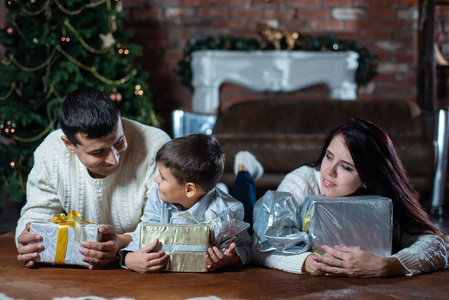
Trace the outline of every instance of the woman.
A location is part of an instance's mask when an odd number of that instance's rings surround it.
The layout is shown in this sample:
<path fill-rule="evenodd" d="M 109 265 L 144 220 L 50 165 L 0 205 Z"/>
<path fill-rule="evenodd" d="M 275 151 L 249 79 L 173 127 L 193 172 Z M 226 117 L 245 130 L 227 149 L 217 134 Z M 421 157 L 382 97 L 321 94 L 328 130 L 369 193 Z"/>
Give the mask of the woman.
<path fill-rule="evenodd" d="M 281 183 L 277 190 L 292 193 L 301 208 L 305 195 L 343 196 L 369 194 L 379 195 L 390 198 L 393 203 L 393 255 L 385 258 L 377 257 L 359 248 L 322 246 L 326 253 L 322 256 L 315 255 L 310 252 L 288 255 L 254 250 L 255 261 L 268 267 L 275 268 L 294 273 L 314 273 L 319 272 L 328 276 L 381 277 L 404 275 L 411 275 L 443 269 L 447 263 L 447 251 L 439 230 L 434 226 L 416 198 L 406 173 L 387 134 L 377 126 L 365 120 L 353 119 L 330 133 L 326 140 L 321 154 L 316 163 L 311 166 L 303 166 L 289 173 Z"/>

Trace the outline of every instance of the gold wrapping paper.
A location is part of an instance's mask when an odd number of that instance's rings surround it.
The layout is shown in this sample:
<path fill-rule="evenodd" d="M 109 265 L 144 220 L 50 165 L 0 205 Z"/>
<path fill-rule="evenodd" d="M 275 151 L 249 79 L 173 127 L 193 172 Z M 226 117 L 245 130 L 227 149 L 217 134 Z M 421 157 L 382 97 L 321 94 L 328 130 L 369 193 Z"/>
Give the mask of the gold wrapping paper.
<path fill-rule="evenodd" d="M 163 251 L 170 256 L 170 262 L 163 271 L 172 272 L 207 272 L 207 264 L 205 258 L 207 249 L 213 244 L 213 232 L 209 226 L 201 225 L 167 224 L 146 224 L 141 226 L 141 233 L 140 248 L 144 247 L 158 238 L 160 243 L 155 251 Z"/>

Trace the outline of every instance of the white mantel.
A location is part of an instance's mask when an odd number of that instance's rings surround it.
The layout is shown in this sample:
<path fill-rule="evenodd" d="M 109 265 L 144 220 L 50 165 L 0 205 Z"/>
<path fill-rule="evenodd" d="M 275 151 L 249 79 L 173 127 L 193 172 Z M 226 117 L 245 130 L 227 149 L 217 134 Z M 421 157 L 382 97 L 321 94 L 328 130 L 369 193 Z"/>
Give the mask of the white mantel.
<path fill-rule="evenodd" d="M 221 84 L 228 82 L 256 91 L 291 92 L 317 84 L 325 84 L 329 86 L 332 99 L 355 100 L 357 86 L 355 82 L 355 72 L 358 66 L 358 53 L 351 51 L 325 52 L 293 51 L 253 51 L 249 52 L 239 51 L 204 50 L 193 52 L 191 64 L 193 76 L 192 83 L 194 90 L 192 105 L 193 112 L 215 114 L 220 106 L 219 91 Z"/>

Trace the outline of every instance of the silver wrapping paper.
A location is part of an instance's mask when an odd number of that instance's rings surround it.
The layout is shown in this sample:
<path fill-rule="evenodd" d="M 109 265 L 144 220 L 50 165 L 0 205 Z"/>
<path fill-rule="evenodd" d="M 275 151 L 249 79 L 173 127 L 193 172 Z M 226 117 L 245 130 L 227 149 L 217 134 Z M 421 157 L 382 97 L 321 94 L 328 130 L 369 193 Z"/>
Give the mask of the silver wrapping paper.
<path fill-rule="evenodd" d="M 310 224 L 308 228 L 308 233 L 310 237 L 312 250 L 320 254 L 325 253 L 320 245 L 358 247 L 374 255 L 381 257 L 387 257 L 391 255 L 392 246 L 393 224 L 393 206 L 391 200 L 387 198 L 373 195 L 344 197 L 328 197 L 312 195 L 305 198 L 300 218 L 304 221 L 310 215 Z"/>
<path fill-rule="evenodd" d="M 39 257 L 35 262 L 49 263 L 54 264 L 58 237 L 58 224 L 44 221 L 32 221 L 30 229 L 30 233 L 39 233 L 43 238 L 42 243 L 44 247 L 43 251 L 39 253 Z M 65 259 L 63 264 L 74 265 L 78 265 L 87 267 L 90 265 L 82 261 L 83 255 L 77 250 L 81 247 L 80 242 L 75 241 L 75 229 L 69 226 Z M 86 224 L 81 223 L 81 236 L 80 241 L 102 241 L 102 236 L 98 231 L 98 225 Z"/>
<path fill-rule="evenodd" d="M 306 196 L 301 208 L 291 193 L 273 191 L 269 191 L 255 203 L 253 217 L 253 227 L 256 238 L 256 249 L 261 252 L 270 252 L 290 254 L 297 254 L 307 251 L 314 251 L 320 254 L 325 254 L 320 245 L 336 246 L 347 246 L 358 247 L 380 257 L 391 256 L 393 226 L 393 209 L 391 200 L 387 198 L 378 196 L 360 196 L 328 198 L 323 196 Z M 304 220 L 309 220 L 309 224 L 304 227 Z"/>
<path fill-rule="evenodd" d="M 292 254 L 307 251 L 310 246 L 309 238 L 306 232 L 301 232 L 301 221 L 300 208 L 298 204 L 291 193 L 272 191 L 267 191 L 265 195 L 256 202 L 253 213 L 253 228 L 257 243 L 255 248 L 261 252 L 269 252 L 288 253 Z"/>
<path fill-rule="evenodd" d="M 243 206 L 241 211 L 233 211 L 228 207 L 219 213 L 215 213 L 215 217 L 207 221 L 200 223 L 211 227 L 214 237 L 213 244 L 223 251 L 229 248 L 232 243 L 236 243 L 238 247 L 242 242 L 244 245 L 246 237 L 250 241 L 252 240 L 247 232 L 251 225 L 242 220 L 244 215 Z M 226 201 L 226 199 L 231 199 L 232 197 L 219 189 L 216 189 L 217 193 L 217 197 L 220 197 Z"/>

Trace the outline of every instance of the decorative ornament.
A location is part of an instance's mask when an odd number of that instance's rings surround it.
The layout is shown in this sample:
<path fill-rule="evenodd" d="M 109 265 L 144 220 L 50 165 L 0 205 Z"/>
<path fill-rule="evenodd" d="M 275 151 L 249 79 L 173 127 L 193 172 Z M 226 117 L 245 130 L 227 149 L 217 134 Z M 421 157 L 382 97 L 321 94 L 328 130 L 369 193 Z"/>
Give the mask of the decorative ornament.
<path fill-rule="evenodd" d="M 299 33 L 292 31 L 284 30 L 273 28 L 264 23 L 257 23 L 257 30 L 259 34 L 263 38 L 263 42 L 260 48 L 264 49 L 271 44 L 275 47 L 276 51 L 281 51 L 281 41 L 285 41 L 287 45 L 287 51 L 293 50 L 299 37 Z"/>
<path fill-rule="evenodd" d="M 142 90 L 140 85 L 136 85 L 135 88 L 134 94 L 137 96 L 142 96 L 143 94 L 143 90 Z"/>
<path fill-rule="evenodd" d="M 116 41 L 113 36 L 112 33 L 109 33 L 105 35 L 100 33 L 99 36 L 103 43 L 101 47 L 101 49 L 105 49 L 109 48 L 113 45 L 114 45 Z"/>
<path fill-rule="evenodd" d="M 13 37 L 17 36 L 17 31 L 13 25 L 7 25 L 4 30 L 6 35 L 9 37 L 13 38 Z"/>
<path fill-rule="evenodd" d="M 121 93 L 120 93 L 115 90 L 109 95 L 109 96 L 111 100 L 118 103 L 121 102 L 122 98 L 122 97 Z"/>
<path fill-rule="evenodd" d="M 18 7 L 18 3 L 16 1 L 12 0 L 6 0 L 5 3 L 6 7 L 9 9 L 16 9 Z"/>
<path fill-rule="evenodd" d="M 70 41 L 71 40 L 69 36 L 61 36 L 60 41 L 61 39 L 62 44 L 68 44 Z"/>
<path fill-rule="evenodd" d="M 3 136 L 8 137 L 8 138 L 13 136 L 15 132 L 15 128 L 16 124 L 9 120 L 5 123 L 7 124 L 1 124 L 0 127 L 1 132 Z"/>
<path fill-rule="evenodd" d="M 17 160 L 13 160 L 9 162 L 9 166 L 12 170 L 13 169 L 17 166 L 18 166 L 18 164 Z"/>
<path fill-rule="evenodd" d="M 59 43 L 62 49 L 68 50 L 70 46 L 71 42 L 71 38 L 67 35 L 64 32 L 60 38 L 60 43 Z"/>
<path fill-rule="evenodd" d="M 110 17 L 110 23 L 109 21 L 110 25 L 109 23 L 110 30 L 115 31 L 118 29 L 116 19 L 116 15 L 114 14 L 113 13 Z"/>
<path fill-rule="evenodd" d="M 123 2 L 120 0 L 114 0 L 112 1 L 114 9 L 118 12 L 121 12 L 123 9 Z"/>
<path fill-rule="evenodd" d="M 127 47 L 121 46 L 120 46 L 117 51 L 119 55 L 120 54 L 122 56 L 127 56 L 129 53 L 129 49 L 125 48 Z"/>

